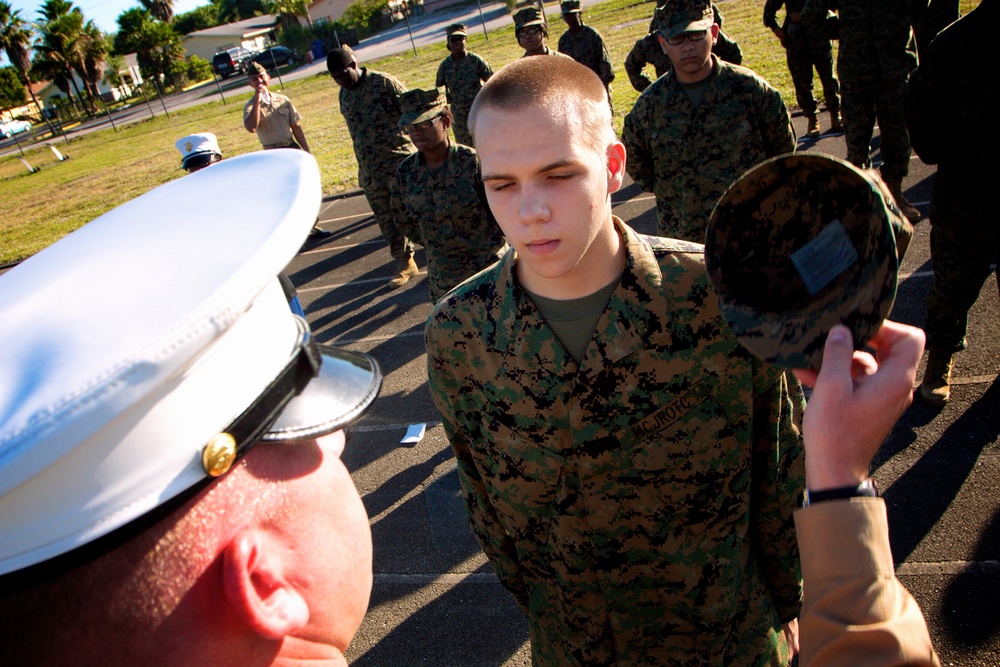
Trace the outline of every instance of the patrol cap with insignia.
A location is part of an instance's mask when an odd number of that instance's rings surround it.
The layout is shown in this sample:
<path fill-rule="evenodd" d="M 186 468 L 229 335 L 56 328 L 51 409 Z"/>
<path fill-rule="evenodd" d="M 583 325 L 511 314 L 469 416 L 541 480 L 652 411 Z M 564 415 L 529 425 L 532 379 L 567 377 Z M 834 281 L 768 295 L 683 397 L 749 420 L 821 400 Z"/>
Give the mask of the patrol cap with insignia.
<path fill-rule="evenodd" d="M 877 176 L 838 159 L 814 153 L 782 155 L 759 164 L 734 183 L 716 204 L 707 228 L 705 254 L 707 271 L 719 299 L 722 314 L 743 345 L 763 360 L 794 368 L 819 368 L 827 333 L 835 323 L 849 326 L 858 350 L 867 345 L 891 310 L 896 292 L 898 268 L 912 234 L 912 226 L 901 215 L 891 195 Z"/>
<path fill-rule="evenodd" d="M 252 61 L 247 64 L 247 68 L 246 70 L 248 75 L 263 75 L 267 74 L 267 70 L 264 66 L 257 62 Z"/>
<path fill-rule="evenodd" d="M 175 143 L 182 156 L 182 168 L 186 170 L 199 169 L 221 159 L 222 155 L 216 137 L 213 133 L 197 133 L 181 138 Z"/>
<path fill-rule="evenodd" d="M 560 4 L 560 9 L 562 14 L 575 13 L 582 13 L 580 0 L 563 0 Z"/>
<path fill-rule="evenodd" d="M 400 95 L 400 104 L 402 112 L 398 125 L 402 127 L 430 120 L 440 115 L 445 110 L 446 102 L 446 95 L 443 90 L 436 88 L 425 90 L 415 89 L 408 90 Z"/>
<path fill-rule="evenodd" d="M 253 445 L 280 447 L 280 441 L 309 439 L 344 428 L 372 403 L 382 383 L 378 365 L 368 355 L 316 344 L 304 319 L 293 314 L 277 278 L 305 241 L 321 203 L 320 175 L 314 158 L 303 151 L 266 151 L 239 156 L 157 188 L 105 214 L 0 276 L 0 458 L 0 582 L 0 588 L 59 572 L 116 545 L 175 508 L 223 474 Z M 218 197 L 235 188 L 268 193 L 268 197 Z"/>
<path fill-rule="evenodd" d="M 654 18 L 653 22 L 664 38 L 672 38 L 687 32 L 693 32 L 707 30 L 711 27 L 714 19 L 710 0 L 667 0 L 654 10 Z"/>
<path fill-rule="evenodd" d="M 456 23 L 450 25 L 446 27 L 446 34 L 449 39 L 454 36 L 458 36 L 467 37 L 467 26 L 462 23 Z"/>
<path fill-rule="evenodd" d="M 532 26 L 544 26 L 545 22 L 544 17 L 538 7 L 531 6 L 522 9 L 515 13 L 513 18 L 515 27 L 515 33 L 524 28 Z"/>

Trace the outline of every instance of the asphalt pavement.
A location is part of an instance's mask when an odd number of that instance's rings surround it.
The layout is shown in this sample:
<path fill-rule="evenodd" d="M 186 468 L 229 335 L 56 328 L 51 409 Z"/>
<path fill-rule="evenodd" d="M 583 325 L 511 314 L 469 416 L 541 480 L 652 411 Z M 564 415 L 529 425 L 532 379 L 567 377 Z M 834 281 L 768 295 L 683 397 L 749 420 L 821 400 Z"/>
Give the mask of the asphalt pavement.
<path fill-rule="evenodd" d="M 496 578 L 470 533 L 461 501 L 455 464 L 427 388 L 423 326 L 430 309 L 422 250 L 416 255 L 422 274 L 401 290 L 387 288 L 394 265 L 363 196 L 348 196 L 325 202 L 319 224 L 335 234 L 320 242 L 309 242 L 288 268 L 320 341 L 371 353 L 380 363 L 386 377 L 382 393 L 367 417 L 351 429 L 345 459 L 370 515 L 374 544 L 375 584 L 369 612 L 347 656 L 355 667 L 429 665 L 437 667 L 529 666 L 530 660 L 526 620 Z M 892 548 L 900 577 L 922 605 L 944 665 L 1000 665 L 1000 609 L 994 596 L 1000 587 L 1000 504 L 995 484 L 999 476 L 1000 384 L 994 383 L 1000 369 L 997 321 L 998 291 L 991 279 L 970 314 L 969 350 L 957 355 L 952 403 L 938 413 L 917 402 L 910 408 L 878 454 L 876 476 L 889 506 Z M 893 319 L 922 326 L 930 277 L 929 223 L 919 222 L 903 266 Z M 614 212 L 643 233 L 655 231 L 653 197 L 630 184 L 613 197 Z M 925 216 L 935 170 L 914 157 L 903 189 Z M 824 135 L 819 141 L 801 141 L 799 148 L 845 157 L 844 137 Z M 400 444 L 410 425 L 425 424 L 424 438 L 414 444 Z M 804 119 L 795 118 L 796 130 L 804 133 Z"/>

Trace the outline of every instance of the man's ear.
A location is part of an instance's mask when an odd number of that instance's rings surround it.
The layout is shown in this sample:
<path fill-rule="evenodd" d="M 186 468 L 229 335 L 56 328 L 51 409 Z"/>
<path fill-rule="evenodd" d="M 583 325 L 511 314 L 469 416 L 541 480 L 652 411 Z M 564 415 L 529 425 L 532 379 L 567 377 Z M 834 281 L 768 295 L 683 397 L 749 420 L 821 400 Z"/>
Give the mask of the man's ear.
<path fill-rule="evenodd" d="M 621 188 L 625 174 L 626 150 L 622 142 L 616 141 L 608 146 L 607 155 L 608 187 L 608 192 L 612 193 L 617 191 Z"/>
<path fill-rule="evenodd" d="M 245 529 L 235 535 L 224 547 L 222 555 L 223 585 L 227 601 L 239 619 L 254 632 L 268 639 L 279 640 L 305 626 L 309 618 L 309 605 L 299 592 L 288 580 L 286 569 L 290 565 L 282 554 L 287 552 L 269 547 L 270 543 L 266 535 L 257 530 Z"/>

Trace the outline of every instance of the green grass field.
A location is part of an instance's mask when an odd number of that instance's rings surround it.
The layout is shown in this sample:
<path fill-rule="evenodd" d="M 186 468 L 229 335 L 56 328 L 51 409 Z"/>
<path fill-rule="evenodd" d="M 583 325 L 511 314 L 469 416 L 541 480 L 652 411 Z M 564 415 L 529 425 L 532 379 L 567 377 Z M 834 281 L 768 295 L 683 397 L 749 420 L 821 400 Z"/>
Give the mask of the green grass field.
<path fill-rule="evenodd" d="M 60 162 L 47 146 L 30 150 L 25 157 L 39 172 L 30 175 L 16 156 L 0 159 L 0 197 L 6 213 L 0 223 L 0 264 L 26 258 L 106 211 L 161 184 L 184 175 L 174 143 L 178 138 L 196 132 L 214 132 L 226 157 L 260 149 L 257 139 L 242 128 L 242 101 L 229 96 L 227 105 L 217 101 L 155 117 L 115 131 L 109 128 L 66 143 L 60 140 L 55 145 L 71 159 Z M 302 126 L 321 169 L 324 194 L 329 195 L 357 187 L 356 164 L 348 133 L 338 109 L 337 86 L 326 73 L 286 84 L 285 90 L 303 117 Z M 639 94 L 630 87 L 622 64 L 633 43 L 646 33 L 655 3 L 630 0 L 608 0 L 585 11 L 585 22 L 602 32 L 616 69 L 613 97 L 617 130 Z M 716 0 L 724 15 L 724 30 L 740 43 L 744 56 L 743 65 L 755 70 L 780 90 L 790 108 L 795 105 L 792 86 L 779 43 L 762 24 L 763 0 Z M 394 75 L 410 87 L 432 87 L 438 64 L 447 54 L 443 37 L 439 44 L 379 60 L 362 64 Z M 483 56 L 495 70 L 522 55 L 510 26 L 490 33 L 488 41 L 481 30 L 469 30 L 469 49 Z M 566 26 L 558 17 L 558 2 L 545 5 L 550 22 L 549 44 L 554 47 Z M 961 0 L 963 13 L 978 5 L 978 0 Z M 241 196 L 236 191 L 219 196 Z"/>

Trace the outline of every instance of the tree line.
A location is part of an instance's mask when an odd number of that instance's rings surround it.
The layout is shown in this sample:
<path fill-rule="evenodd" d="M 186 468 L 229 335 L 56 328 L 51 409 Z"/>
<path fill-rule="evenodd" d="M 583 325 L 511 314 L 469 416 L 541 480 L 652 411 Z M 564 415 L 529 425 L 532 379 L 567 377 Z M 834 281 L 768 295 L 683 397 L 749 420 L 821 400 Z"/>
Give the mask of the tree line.
<path fill-rule="evenodd" d="M 189 12 L 174 16 L 173 0 L 138 0 L 139 5 L 123 11 L 117 18 L 118 30 L 112 34 L 103 33 L 71 0 L 45 0 L 34 21 L 27 19 L 4 0 L 0 0 L 0 45 L 12 65 L 0 69 L 0 109 L 25 103 L 24 90 L 13 84 L 15 78 L 24 86 L 39 109 L 43 107 L 31 87 L 32 82 L 51 81 L 72 101 L 89 114 L 96 112 L 95 101 L 99 97 L 98 83 L 105 79 L 113 86 L 121 85 L 118 73 L 123 68 L 124 54 L 135 53 L 143 79 L 158 80 L 168 89 L 179 87 L 191 79 L 200 79 L 211 75 L 210 64 L 195 55 L 185 59 L 182 39 L 187 33 L 266 14 L 276 15 L 282 27 L 283 42 L 301 51 L 317 38 L 327 41 L 336 30 L 353 29 L 363 37 L 375 29 L 376 20 L 387 4 L 387 0 L 360 0 L 350 7 L 341 22 L 314 24 L 309 15 L 307 0 L 213 0 Z M 306 26 L 300 25 L 298 17 L 305 18 Z"/>

